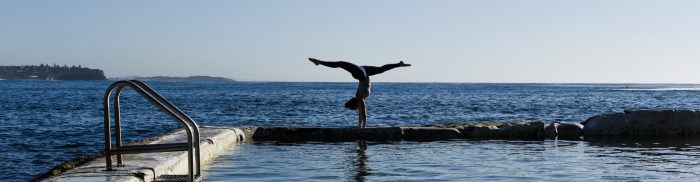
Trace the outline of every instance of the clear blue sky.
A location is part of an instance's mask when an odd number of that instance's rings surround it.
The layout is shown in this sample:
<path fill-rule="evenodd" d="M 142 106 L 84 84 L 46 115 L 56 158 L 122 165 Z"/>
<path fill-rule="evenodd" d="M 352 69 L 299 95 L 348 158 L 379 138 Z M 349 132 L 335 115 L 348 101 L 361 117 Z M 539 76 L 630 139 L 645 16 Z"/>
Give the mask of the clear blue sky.
<path fill-rule="evenodd" d="M 8 1 L 0 1 L 0 65 L 53 64 L 81 65 L 105 70 L 108 77 L 135 75 L 144 76 L 164 75 L 169 76 L 210 75 L 250 81 L 353 81 L 349 75 L 341 70 L 313 66 L 306 58 L 311 57 L 327 60 L 345 60 L 367 65 L 379 65 L 403 60 L 414 65 L 375 76 L 372 81 L 425 82 L 551 82 L 700 83 L 700 1 L 656 0 L 652 1 L 636 0 L 625 1 L 605 0 L 472 1 L 468 0 L 410 1 L 188 1 Z"/>

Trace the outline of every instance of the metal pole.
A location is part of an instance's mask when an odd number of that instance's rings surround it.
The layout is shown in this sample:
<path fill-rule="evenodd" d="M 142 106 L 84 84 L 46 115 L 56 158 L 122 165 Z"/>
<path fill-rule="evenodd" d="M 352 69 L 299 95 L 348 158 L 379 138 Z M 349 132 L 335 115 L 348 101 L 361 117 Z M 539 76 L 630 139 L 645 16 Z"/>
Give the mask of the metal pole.
<path fill-rule="evenodd" d="M 105 146 L 104 153 L 106 160 L 106 167 L 108 171 L 112 171 L 111 151 L 112 147 L 111 146 L 110 120 L 109 107 L 109 97 L 116 83 L 110 86 L 106 91 L 103 98 L 103 114 L 104 118 Z"/>
<path fill-rule="evenodd" d="M 117 148 L 123 147 L 122 146 L 122 137 L 121 127 L 120 106 L 120 100 L 119 98 L 121 93 L 125 87 L 125 85 L 124 84 L 120 84 L 115 93 L 114 98 L 115 127 L 116 147 Z M 120 153 L 118 154 L 117 155 L 117 166 L 121 167 L 123 164 L 122 154 Z"/>

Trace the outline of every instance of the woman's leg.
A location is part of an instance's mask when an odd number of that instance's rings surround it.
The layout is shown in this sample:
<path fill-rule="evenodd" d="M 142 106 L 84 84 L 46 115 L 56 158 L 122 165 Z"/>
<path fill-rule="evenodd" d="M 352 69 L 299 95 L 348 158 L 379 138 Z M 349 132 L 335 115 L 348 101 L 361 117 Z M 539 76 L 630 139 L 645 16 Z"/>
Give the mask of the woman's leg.
<path fill-rule="evenodd" d="M 330 61 L 323 61 L 313 58 L 309 58 L 310 61 L 317 65 L 323 65 L 332 68 L 337 68 L 339 67 L 351 73 L 352 76 L 356 79 L 361 80 L 365 78 L 363 71 L 356 65 L 348 62 L 340 61 L 336 61 L 332 62 Z"/>
<path fill-rule="evenodd" d="M 368 76 L 370 76 L 382 73 L 389 70 L 399 67 L 410 66 L 410 64 L 406 64 L 401 61 L 400 63 L 388 64 L 384 65 L 380 67 L 372 66 L 363 66 L 366 71 Z"/>

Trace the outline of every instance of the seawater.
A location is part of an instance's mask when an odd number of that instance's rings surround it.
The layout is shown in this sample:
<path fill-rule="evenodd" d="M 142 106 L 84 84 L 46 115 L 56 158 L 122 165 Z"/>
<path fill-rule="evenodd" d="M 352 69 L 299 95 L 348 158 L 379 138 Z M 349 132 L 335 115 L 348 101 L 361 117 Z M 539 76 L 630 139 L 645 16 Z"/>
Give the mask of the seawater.
<path fill-rule="evenodd" d="M 372 95 L 368 99 L 368 126 L 417 126 L 429 124 L 444 124 L 452 122 L 535 120 L 580 122 L 591 116 L 609 112 L 620 112 L 626 109 L 650 109 L 661 108 L 700 109 L 699 85 L 671 85 L 607 84 L 518 84 L 402 83 L 374 83 Z M 26 181 L 69 159 L 100 151 L 104 145 L 103 137 L 102 102 L 104 91 L 112 82 L 108 81 L 22 81 L 0 80 L 0 159 L 0 179 L 12 181 Z M 344 102 L 354 95 L 356 83 L 284 83 L 262 82 L 212 83 L 184 83 L 152 82 L 151 86 L 202 125 L 243 126 L 322 126 L 335 127 L 356 126 L 357 113 L 343 108 Z M 122 114 L 125 142 L 132 141 L 155 135 L 178 128 L 177 124 L 132 91 L 127 90 L 122 97 Z"/>
<path fill-rule="evenodd" d="M 681 141 L 649 141 L 645 142 L 615 141 L 596 142 L 555 140 L 535 141 L 510 141 L 494 140 L 482 141 L 455 140 L 431 142 L 410 142 L 406 141 L 387 143 L 366 142 L 316 143 L 312 142 L 302 143 L 258 142 L 240 145 L 228 154 L 222 156 L 214 162 L 204 171 L 205 181 L 384 181 L 697 181 L 700 177 L 700 146 L 697 140 Z"/>

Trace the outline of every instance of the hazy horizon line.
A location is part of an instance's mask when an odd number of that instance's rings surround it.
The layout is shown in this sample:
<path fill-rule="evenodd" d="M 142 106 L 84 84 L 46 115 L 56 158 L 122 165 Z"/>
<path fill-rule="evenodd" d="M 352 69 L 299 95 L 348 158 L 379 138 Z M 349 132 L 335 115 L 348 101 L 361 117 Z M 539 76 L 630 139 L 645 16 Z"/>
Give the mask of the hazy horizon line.
<path fill-rule="evenodd" d="M 700 83 L 673 83 L 651 82 L 646 82 L 648 83 L 640 82 L 635 82 L 637 83 L 631 82 L 448 82 L 450 81 L 444 82 L 437 81 L 435 82 L 422 82 L 418 81 L 414 82 L 398 81 L 372 81 L 372 83 L 444 83 L 453 84 L 451 83 L 458 84 L 651 84 L 656 84 L 661 85 L 665 84 L 672 85 L 700 85 Z M 259 82 L 282 83 L 357 83 L 352 81 L 280 81 L 258 80 L 235 80 L 238 82 Z"/>

